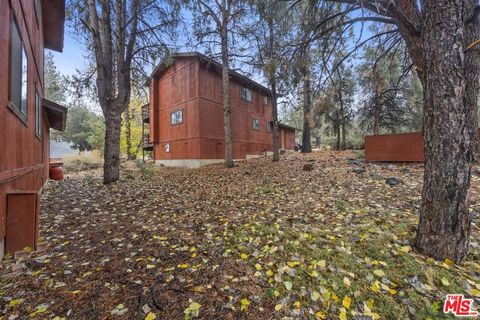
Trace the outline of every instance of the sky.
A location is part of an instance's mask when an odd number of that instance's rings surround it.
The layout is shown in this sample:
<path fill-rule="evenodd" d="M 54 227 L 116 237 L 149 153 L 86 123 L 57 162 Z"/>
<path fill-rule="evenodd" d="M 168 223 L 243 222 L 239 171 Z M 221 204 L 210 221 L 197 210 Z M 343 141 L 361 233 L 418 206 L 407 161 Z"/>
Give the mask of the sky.
<path fill-rule="evenodd" d="M 59 52 L 51 51 L 53 55 L 55 64 L 60 73 L 66 76 L 70 76 L 76 74 L 76 70 L 85 70 L 87 64 L 86 49 L 83 44 L 76 39 L 73 31 L 68 23 L 66 22 L 64 40 L 64 49 L 62 53 Z M 180 51 L 191 51 L 192 49 L 191 42 L 186 39 L 187 37 L 181 33 L 175 44 L 178 46 Z M 354 27 L 354 32 L 357 36 L 361 34 L 363 39 L 370 35 L 366 24 L 362 33 L 361 31 L 361 24 L 356 24 Z M 265 85 L 262 76 L 258 73 L 251 75 L 253 80 Z M 187 25 L 188 21 L 192 19 L 190 13 L 183 12 L 182 15 Z M 100 107 L 93 104 L 92 106 L 95 111 L 100 111 Z M 193 49 L 199 51 L 205 51 L 200 49 Z M 250 70 L 242 70 L 246 72 Z M 355 40 L 359 40 L 356 37 Z"/>
<path fill-rule="evenodd" d="M 50 51 L 53 55 L 55 64 L 62 75 L 72 75 L 76 73 L 76 69 L 83 69 L 86 63 L 86 60 L 84 56 L 85 49 L 83 45 L 73 38 L 72 34 L 71 29 L 67 24 L 66 26 L 64 38 L 64 48 L 62 53 L 54 51 Z"/>

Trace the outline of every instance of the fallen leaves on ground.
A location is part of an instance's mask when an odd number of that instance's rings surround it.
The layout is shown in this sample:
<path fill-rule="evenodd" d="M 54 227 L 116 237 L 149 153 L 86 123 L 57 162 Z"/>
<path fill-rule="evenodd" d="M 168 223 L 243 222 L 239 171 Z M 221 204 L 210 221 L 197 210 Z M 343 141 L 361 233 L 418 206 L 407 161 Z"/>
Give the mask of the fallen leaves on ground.
<path fill-rule="evenodd" d="M 375 319 L 434 319 L 442 317 L 441 306 L 446 293 L 462 293 L 477 300 L 480 294 L 478 228 L 474 223 L 471 250 L 466 262 L 459 267 L 450 261 L 441 262 L 416 254 L 412 248 L 420 202 L 423 168 L 418 164 L 404 165 L 366 164 L 351 159 L 353 152 L 321 152 L 308 155 L 286 155 L 278 164 L 262 158 L 243 162 L 231 170 L 216 165 L 194 170 L 187 169 L 145 168 L 124 172 L 122 181 L 104 187 L 99 175 L 74 175 L 62 182 L 52 182 L 46 187 L 42 205 L 41 235 L 50 245 L 44 254 L 33 253 L 25 262 L 27 273 L 12 279 L 2 279 L 1 301 L 4 318 L 105 319 L 350 319 L 363 315 Z M 471 193 L 471 212 L 478 210 L 478 178 L 473 175 Z M 397 176 L 403 183 L 393 186 L 385 184 L 385 177 Z M 351 172 L 359 164 L 367 171 L 360 174 Z M 313 164 L 313 171 L 301 170 L 306 163 Z"/>

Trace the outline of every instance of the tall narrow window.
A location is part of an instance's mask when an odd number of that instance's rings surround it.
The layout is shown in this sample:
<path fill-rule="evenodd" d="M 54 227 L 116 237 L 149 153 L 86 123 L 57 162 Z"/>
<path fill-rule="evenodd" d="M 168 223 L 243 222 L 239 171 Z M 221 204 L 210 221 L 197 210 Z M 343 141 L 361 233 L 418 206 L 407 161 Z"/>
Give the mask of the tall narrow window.
<path fill-rule="evenodd" d="M 259 130 L 259 120 L 257 119 L 253 119 L 252 124 L 253 129 L 255 130 Z"/>
<path fill-rule="evenodd" d="M 171 115 L 171 125 L 181 124 L 183 121 L 183 110 L 177 110 L 179 111 L 172 112 Z"/>
<path fill-rule="evenodd" d="M 240 87 L 240 98 L 248 102 L 252 102 L 252 91 L 249 89 L 245 87 Z"/>
<path fill-rule="evenodd" d="M 41 139 L 42 131 L 42 108 L 40 94 L 36 90 L 35 97 L 35 132 L 37 137 Z"/>
<path fill-rule="evenodd" d="M 268 121 L 267 123 L 266 121 L 266 131 L 268 132 L 272 132 L 273 130 L 273 126 L 272 121 Z"/>
<path fill-rule="evenodd" d="M 9 96 L 10 106 L 19 117 L 26 121 L 28 108 L 27 105 L 27 86 L 28 64 L 27 57 L 24 45 L 22 41 L 20 31 L 16 20 L 14 19 L 11 26 L 10 53 L 10 81 Z"/>
<path fill-rule="evenodd" d="M 263 96 L 263 103 L 264 105 L 268 104 L 268 97 L 267 96 Z"/>

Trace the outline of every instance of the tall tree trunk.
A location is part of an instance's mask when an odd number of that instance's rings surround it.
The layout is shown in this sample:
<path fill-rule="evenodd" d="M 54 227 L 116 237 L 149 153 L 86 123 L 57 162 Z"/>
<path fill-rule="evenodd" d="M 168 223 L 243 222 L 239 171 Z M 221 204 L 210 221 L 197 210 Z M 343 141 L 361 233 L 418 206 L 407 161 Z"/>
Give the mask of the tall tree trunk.
<path fill-rule="evenodd" d="M 337 138 L 336 145 L 336 149 L 337 151 L 340 150 L 341 135 L 340 132 L 340 121 L 339 121 L 337 126 L 336 127 Z"/>
<path fill-rule="evenodd" d="M 302 144 L 302 153 L 309 153 L 312 151 L 311 146 L 311 128 L 310 124 L 311 120 L 311 95 L 310 80 L 306 71 L 303 76 L 304 76 L 303 85 L 303 121 Z"/>
<path fill-rule="evenodd" d="M 133 159 L 132 152 L 131 132 L 131 122 L 132 118 L 130 112 L 130 104 L 128 104 L 126 108 L 125 114 L 126 122 L 126 130 L 125 135 L 126 133 L 127 154 L 127 158 L 128 160 L 132 160 Z"/>
<path fill-rule="evenodd" d="M 342 139 L 341 148 L 342 150 L 346 150 L 346 118 L 345 114 L 343 98 L 342 92 L 343 86 L 339 91 L 340 114 L 340 119 L 341 131 Z M 339 130 L 340 132 L 340 127 Z"/>
<path fill-rule="evenodd" d="M 276 70 L 276 61 L 274 61 L 275 48 L 274 35 L 273 19 L 268 17 L 269 37 L 269 64 L 267 69 L 270 74 L 270 85 L 272 97 L 272 123 L 273 121 L 272 130 L 272 139 L 273 157 L 272 162 L 279 162 L 279 138 L 278 115 L 277 93 Z"/>
<path fill-rule="evenodd" d="M 381 89 L 381 86 L 379 82 L 380 81 L 377 76 L 377 71 L 375 66 L 373 70 L 373 71 L 375 87 L 374 104 L 373 121 L 373 134 L 375 135 L 379 135 L 380 131 L 380 105 L 379 101 Z"/>
<path fill-rule="evenodd" d="M 233 154 L 233 143 L 232 139 L 231 118 L 231 108 L 230 85 L 229 77 L 230 77 L 229 70 L 228 37 L 228 32 L 227 28 L 228 22 L 224 21 L 223 26 L 221 32 L 221 44 L 222 66 L 223 103 L 224 113 L 224 120 L 225 142 L 225 167 L 230 168 L 234 167 Z M 224 20 L 227 19 L 226 15 L 224 13 Z"/>
<path fill-rule="evenodd" d="M 468 206 L 468 190 L 470 183 L 470 173 L 472 158 L 472 151 L 477 142 L 477 138 L 473 133 L 478 125 L 472 122 L 475 113 L 478 91 L 478 55 L 470 57 L 465 58 L 465 45 L 467 38 L 478 38 L 478 27 L 470 31 L 473 35 L 466 36 L 466 15 L 471 13 L 476 3 L 472 0 L 439 0 L 435 1 L 423 1 L 425 18 L 422 31 L 425 61 L 424 70 L 424 113 L 425 169 L 420 218 L 415 244 L 416 249 L 420 252 L 441 260 L 448 258 L 458 262 L 463 261 L 467 254 L 469 245 L 472 219 Z M 474 64 L 473 70 L 468 68 Z"/>
<path fill-rule="evenodd" d="M 272 128 L 273 150 L 273 162 L 278 162 L 279 160 L 279 144 L 280 146 L 279 137 L 278 114 L 277 96 L 276 87 L 276 83 L 275 79 L 271 80 L 272 102 L 272 114 L 273 124 Z"/>
<path fill-rule="evenodd" d="M 119 144 L 121 132 L 121 118 L 120 114 L 110 111 L 105 119 L 105 135 L 104 158 L 104 183 L 107 184 L 114 182 L 118 180 L 120 176 L 120 144 Z"/>

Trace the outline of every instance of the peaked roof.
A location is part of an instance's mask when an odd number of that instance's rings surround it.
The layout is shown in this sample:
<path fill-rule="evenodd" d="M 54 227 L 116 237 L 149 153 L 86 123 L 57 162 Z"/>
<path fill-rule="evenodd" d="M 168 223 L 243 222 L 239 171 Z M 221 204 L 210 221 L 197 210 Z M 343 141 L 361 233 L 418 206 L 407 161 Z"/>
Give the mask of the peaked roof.
<path fill-rule="evenodd" d="M 177 58 L 190 58 L 195 57 L 199 59 L 201 63 L 214 70 L 220 73 L 222 69 L 222 65 L 214 59 L 203 54 L 198 52 L 176 52 L 178 53 L 173 53 L 164 58 L 155 68 L 150 76 L 150 79 L 159 75 L 165 71 L 168 67 L 174 64 Z M 230 70 L 230 76 L 242 84 L 253 88 L 269 96 L 271 95 L 271 90 L 255 81 L 233 70 Z"/>

